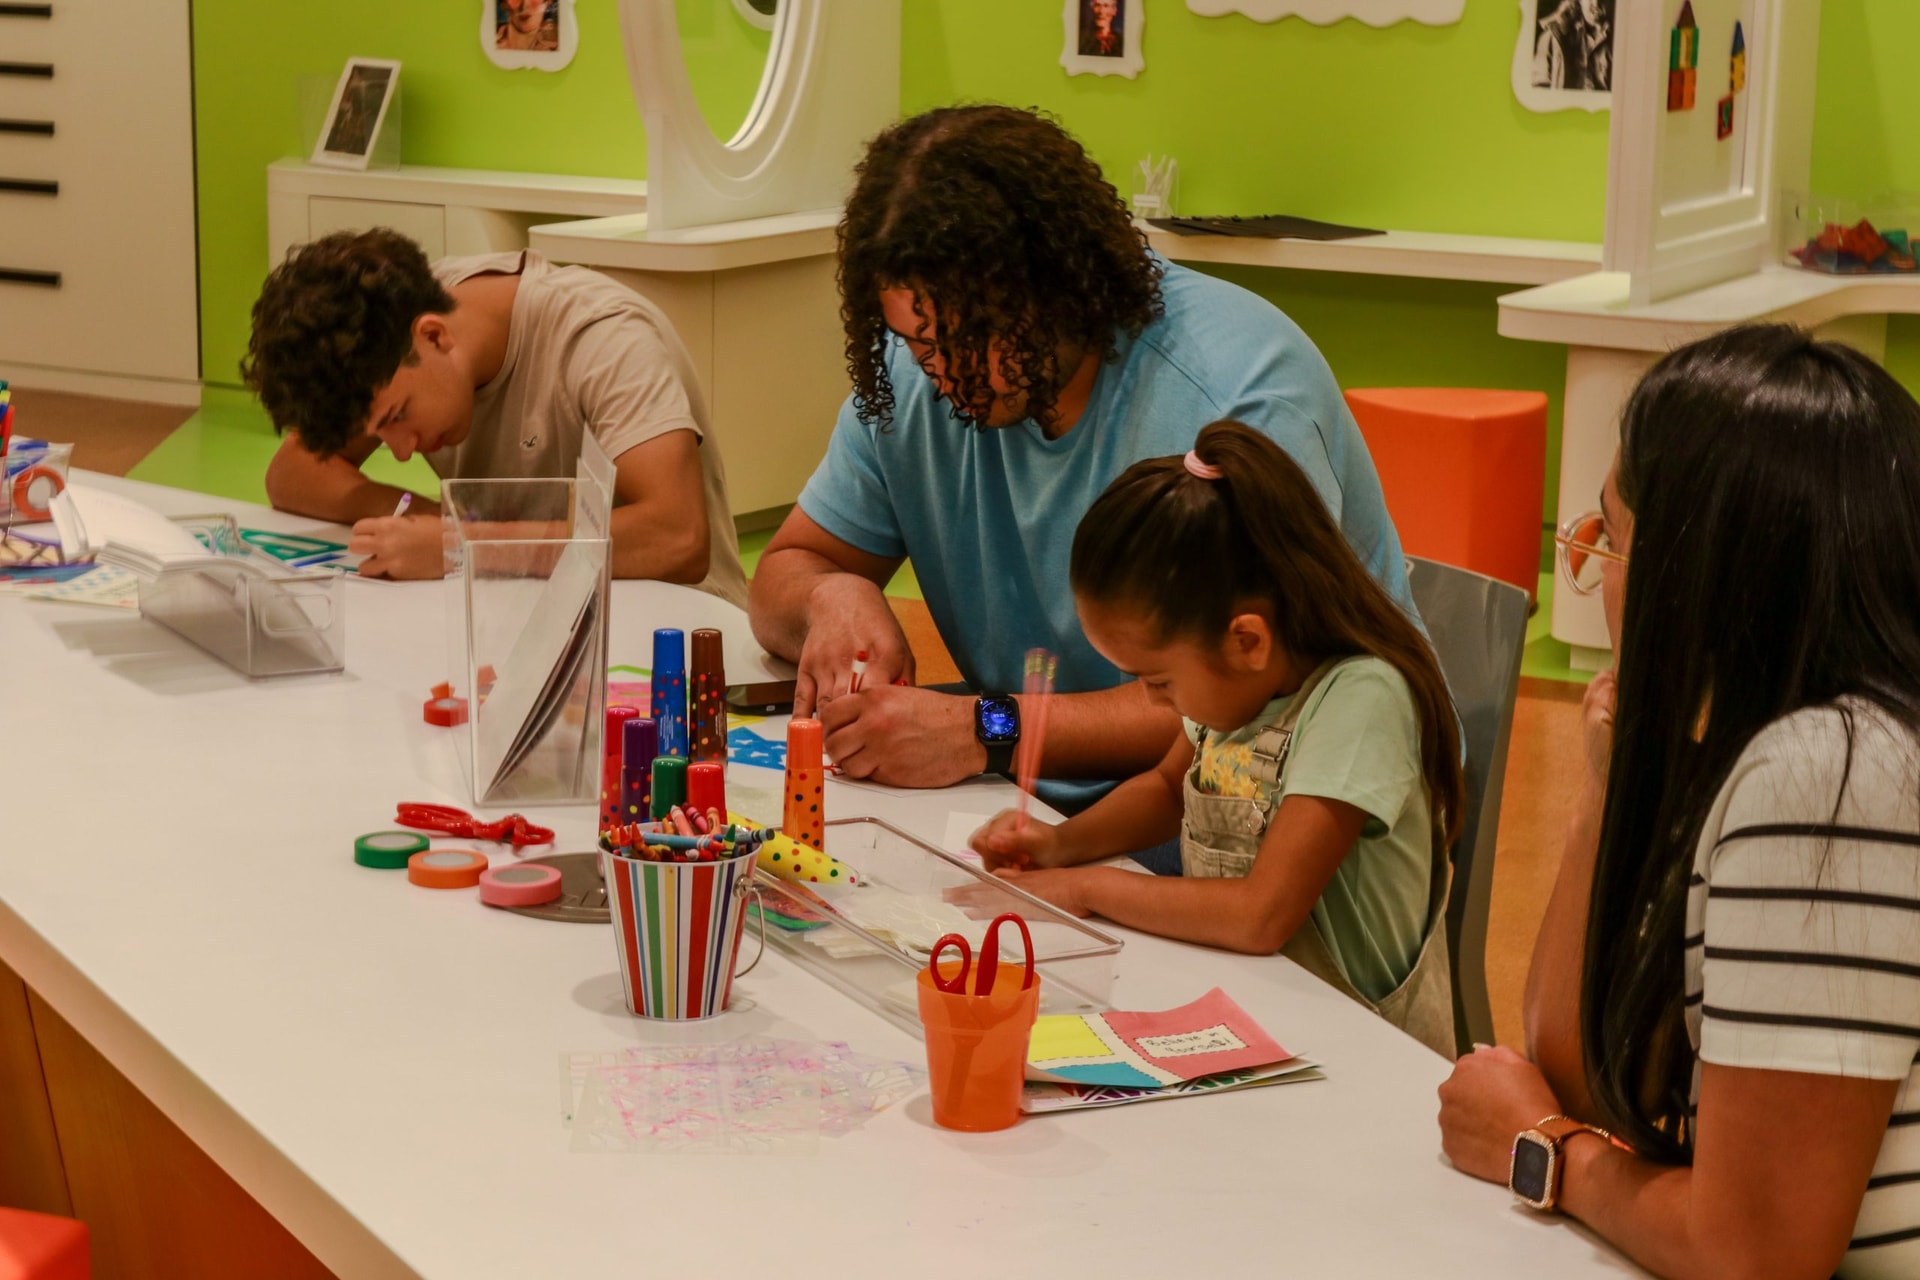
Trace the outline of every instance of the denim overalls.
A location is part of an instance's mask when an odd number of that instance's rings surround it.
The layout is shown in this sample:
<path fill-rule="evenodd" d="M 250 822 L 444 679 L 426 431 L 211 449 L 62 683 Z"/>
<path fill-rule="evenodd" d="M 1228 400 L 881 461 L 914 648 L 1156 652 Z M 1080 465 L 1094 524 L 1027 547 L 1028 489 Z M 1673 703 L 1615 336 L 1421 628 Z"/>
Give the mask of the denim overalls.
<path fill-rule="evenodd" d="M 1201 747 L 1196 743 L 1194 764 L 1185 777 L 1181 851 L 1183 874 L 1194 877 L 1244 877 L 1251 869 L 1275 807 L 1272 797 L 1285 770 L 1294 730 L 1311 692 L 1341 664 L 1339 659 L 1322 665 L 1305 680 L 1280 719 L 1263 729 L 1252 744 L 1252 775 L 1260 787 L 1259 799 L 1226 797 L 1202 793 L 1195 784 Z M 1445 919 L 1451 865 L 1445 848 L 1435 840 L 1426 940 L 1406 981 L 1377 1005 L 1360 994 L 1341 972 L 1332 957 L 1311 915 L 1281 951 L 1289 959 L 1451 1060 L 1456 1056 Z"/>

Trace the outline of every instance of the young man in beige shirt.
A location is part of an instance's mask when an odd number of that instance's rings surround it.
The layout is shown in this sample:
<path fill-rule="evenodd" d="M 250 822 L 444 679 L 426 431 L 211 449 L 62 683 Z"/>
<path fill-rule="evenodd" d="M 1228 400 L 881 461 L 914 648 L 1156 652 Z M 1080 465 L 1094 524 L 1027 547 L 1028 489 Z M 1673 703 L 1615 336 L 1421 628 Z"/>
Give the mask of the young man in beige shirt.
<path fill-rule="evenodd" d="M 441 478 L 570 477 L 589 430 L 615 464 L 613 575 L 693 584 L 742 606 L 747 596 L 720 458 L 686 351 L 663 314 L 647 300 L 587 268 L 552 266 L 533 251 L 447 259 L 430 266 L 419 246 L 393 230 L 330 235 L 294 251 L 270 276 L 253 311 L 253 335 L 242 372 L 286 438 L 268 468 L 266 487 L 273 506 L 352 525 L 351 551 L 366 556 L 361 573 L 407 579 L 441 576 L 442 546 L 437 504 L 415 495 L 406 515 L 391 515 L 403 491 L 367 478 L 359 468 L 382 443 L 402 462 L 419 452 Z"/>

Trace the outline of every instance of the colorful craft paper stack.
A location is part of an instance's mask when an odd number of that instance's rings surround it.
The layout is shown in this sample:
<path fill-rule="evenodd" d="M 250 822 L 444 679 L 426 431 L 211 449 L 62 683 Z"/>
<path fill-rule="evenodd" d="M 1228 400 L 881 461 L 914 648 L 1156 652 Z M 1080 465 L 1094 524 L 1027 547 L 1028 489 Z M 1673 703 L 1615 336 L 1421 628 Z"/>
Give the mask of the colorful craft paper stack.
<path fill-rule="evenodd" d="M 699 629 L 692 633 L 691 671 L 688 686 L 689 712 L 689 756 L 696 761 L 724 761 L 727 753 L 728 722 L 725 700 L 726 683 L 721 632 L 714 629 Z"/>
<path fill-rule="evenodd" d="M 782 833 L 799 843 L 824 852 L 824 740 L 822 723 L 813 719 L 793 719 L 788 729 Z"/>

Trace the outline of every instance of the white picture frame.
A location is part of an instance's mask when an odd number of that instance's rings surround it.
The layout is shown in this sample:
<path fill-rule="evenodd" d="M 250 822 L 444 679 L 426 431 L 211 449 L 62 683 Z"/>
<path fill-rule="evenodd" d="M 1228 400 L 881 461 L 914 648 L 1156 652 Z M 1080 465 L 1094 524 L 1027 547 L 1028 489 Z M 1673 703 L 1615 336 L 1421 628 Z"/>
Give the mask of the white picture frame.
<path fill-rule="evenodd" d="M 1063 0 L 1063 50 L 1059 61 L 1069 75 L 1091 74 L 1136 77 L 1144 67 L 1141 45 L 1145 0 Z M 1099 47 L 1105 31 L 1118 38 L 1110 48 L 1103 50 Z M 1104 21 L 1110 10 L 1111 23 Z"/>
<path fill-rule="evenodd" d="M 577 52 L 579 39 L 574 0 L 480 0 L 479 42 L 490 63 L 503 69 L 557 72 L 569 65 Z M 528 28 L 524 22 L 529 16 L 538 15 L 538 21 Z M 529 40 L 532 47 L 514 47 Z"/>
<path fill-rule="evenodd" d="M 348 60 L 337 83 L 310 161 L 314 164 L 360 170 L 366 170 L 391 106 L 397 95 L 401 69 L 400 61 L 357 57 Z"/>
<path fill-rule="evenodd" d="M 1187 0 L 1187 9 L 1201 17 L 1219 17 L 1237 13 L 1261 23 L 1269 23 L 1293 15 L 1315 25 L 1327 25 L 1350 18 L 1376 28 L 1407 21 L 1430 25 L 1449 25 L 1459 22 L 1464 12 L 1465 0 Z"/>
<path fill-rule="evenodd" d="M 1609 109 L 1612 99 L 1614 45 L 1618 28 L 1617 11 L 1623 0 L 1519 0 L 1520 22 L 1511 69 L 1512 90 L 1523 107 L 1540 114 L 1576 108 L 1591 113 Z M 1554 39 L 1542 28 L 1568 7 L 1583 20 L 1587 9 L 1596 9 L 1603 13 L 1607 33 L 1606 88 L 1554 86 L 1545 79 L 1550 73 L 1542 64 L 1565 65 L 1562 59 L 1543 53 L 1543 43 Z"/>

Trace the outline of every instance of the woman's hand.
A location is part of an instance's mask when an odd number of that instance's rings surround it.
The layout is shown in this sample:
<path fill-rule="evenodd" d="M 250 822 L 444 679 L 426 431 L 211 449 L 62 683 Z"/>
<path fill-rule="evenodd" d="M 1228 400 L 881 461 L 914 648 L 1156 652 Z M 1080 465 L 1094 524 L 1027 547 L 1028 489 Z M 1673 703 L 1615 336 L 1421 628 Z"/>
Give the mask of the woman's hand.
<path fill-rule="evenodd" d="M 1059 830 L 1056 826 L 1031 819 L 1014 810 L 1004 810 L 974 832 L 969 841 L 970 847 L 980 854 L 987 869 L 997 871 L 1006 868 L 1017 870 L 1057 867 L 1062 863 Z"/>
<path fill-rule="evenodd" d="M 1504 1185 L 1508 1178 L 1515 1135 L 1562 1111 L 1559 1103 L 1538 1068 L 1518 1053 L 1506 1047 L 1479 1046 L 1456 1062 L 1452 1075 L 1439 1089 L 1443 1149 L 1457 1169 L 1477 1177 Z"/>

